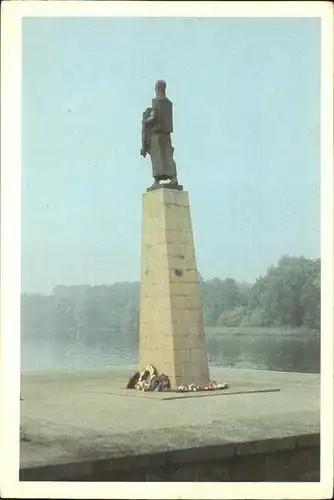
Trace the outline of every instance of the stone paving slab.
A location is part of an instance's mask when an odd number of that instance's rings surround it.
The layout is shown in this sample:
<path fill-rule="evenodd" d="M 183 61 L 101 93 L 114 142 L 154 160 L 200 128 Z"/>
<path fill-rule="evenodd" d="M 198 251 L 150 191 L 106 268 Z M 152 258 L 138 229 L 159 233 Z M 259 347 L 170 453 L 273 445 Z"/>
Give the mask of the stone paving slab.
<path fill-rule="evenodd" d="M 257 388 L 252 384 L 245 385 L 237 384 L 235 389 L 231 389 L 204 391 L 176 392 L 167 392 L 143 391 L 131 390 L 117 387 L 112 390 L 106 391 L 97 389 L 88 392 L 101 393 L 107 395 L 113 395 L 138 398 L 138 397 L 151 399 L 161 401 L 190 398 L 221 396 L 226 396 L 240 394 L 246 394 L 268 392 L 279 392 L 281 388 L 267 388 L 259 387 Z"/>
<path fill-rule="evenodd" d="M 20 456 L 21 468 L 47 464 L 64 463 L 77 460 L 117 457 L 217 445 L 223 442 L 243 443 L 253 441 L 316 434 L 320 432 L 320 375 L 229 369 L 212 369 L 212 378 L 220 382 L 227 382 L 233 392 L 242 387 L 251 391 L 252 387 L 256 392 L 233 393 L 233 397 L 212 396 L 205 399 L 198 397 L 186 397 L 164 401 L 162 405 L 147 397 L 127 397 L 117 394 L 107 394 L 114 386 L 124 387 L 132 373 L 131 368 L 125 370 L 111 368 L 106 370 L 84 371 L 41 372 L 22 373 L 21 384 L 21 424 L 23 436 Z"/>

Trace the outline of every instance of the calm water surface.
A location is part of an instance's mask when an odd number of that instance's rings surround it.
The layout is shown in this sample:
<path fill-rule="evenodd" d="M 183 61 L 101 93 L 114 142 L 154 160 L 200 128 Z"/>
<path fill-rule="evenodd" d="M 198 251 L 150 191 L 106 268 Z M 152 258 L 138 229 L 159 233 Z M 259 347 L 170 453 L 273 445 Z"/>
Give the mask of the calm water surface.
<path fill-rule="evenodd" d="M 211 365 L 242 368 L 264 369 L 269 370 L 320 373 L 320 338 L 316 336 L 284 336 L 272 334 L 267 335 L 224 335 L 218 340 L 207 337 L 209 361 Z M 26 370 L 46 369 L 50 370 L 70 368 L 77 369 L 101 368 L 105 366 L 131 366 L 138 364 L 137 350 L 123 342 L 116 342 L 112 335 L 91 335 L 81 338 L 77 334 L 57 335 L 48 335 L 48 338 L 30 332 L 22 335 L 21 352 L 21 369 Z"/>

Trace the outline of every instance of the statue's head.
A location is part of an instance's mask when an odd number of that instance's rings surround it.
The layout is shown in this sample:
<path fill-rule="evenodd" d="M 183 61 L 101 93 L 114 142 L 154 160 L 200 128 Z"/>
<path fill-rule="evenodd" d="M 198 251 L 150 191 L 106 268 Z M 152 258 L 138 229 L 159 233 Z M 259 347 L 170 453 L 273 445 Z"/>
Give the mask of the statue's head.
<path fill-rule="evenodd" d="M 156 95 L 161 97 L 165 97 L 166 93 L 166 82 L 163 80 L 158 80 L 155 85 L 155 87 Z"/>

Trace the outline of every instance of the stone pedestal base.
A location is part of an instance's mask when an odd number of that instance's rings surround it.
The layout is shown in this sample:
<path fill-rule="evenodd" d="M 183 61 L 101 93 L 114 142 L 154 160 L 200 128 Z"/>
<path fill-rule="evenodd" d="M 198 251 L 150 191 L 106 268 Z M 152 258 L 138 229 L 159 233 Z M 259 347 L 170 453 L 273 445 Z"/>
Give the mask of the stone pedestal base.
<path fill-rule="evenodd" d="M 140 367 L 144 368 L 147 364 L 153 364 L 159 372 L 169 376 L 173 389 L 176 385 L 195 383 L 199 385 L 209 382 L 209 374 L 199 287 L 189 206 L 188 193 L 165 188 L 146 192 L 143 197 L 141 295 L 140 300 Z"/>

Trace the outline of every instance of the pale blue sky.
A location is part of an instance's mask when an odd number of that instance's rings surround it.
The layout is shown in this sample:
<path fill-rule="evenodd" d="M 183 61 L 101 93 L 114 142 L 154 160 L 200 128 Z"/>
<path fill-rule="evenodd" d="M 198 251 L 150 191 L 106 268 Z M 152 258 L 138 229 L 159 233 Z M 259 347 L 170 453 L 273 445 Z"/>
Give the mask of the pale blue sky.
<path fill-rule="evenodd" d="M 230 277 L 251 282 L 284 254 L 314 258 L 320 256 L 320 20 L 303 18 L 138 19 L 124 18 L 43 18 L 23 20 L 23 61 L 22 84 L 23 93 L 22 242 L 22 292 L 50 292 L 57 284 L 110 284 L 116 281 L 140 280 L 141 199 L 143 191 L 151 184 L 151 163 L 139 156 L 141 115 L 153 98 L 155 81 L 160 78 L 167 80 L 167 94 L 174 103 L 174 147 L 180 182 L 189 193 L 198 267 L 204 279 Z"/>

